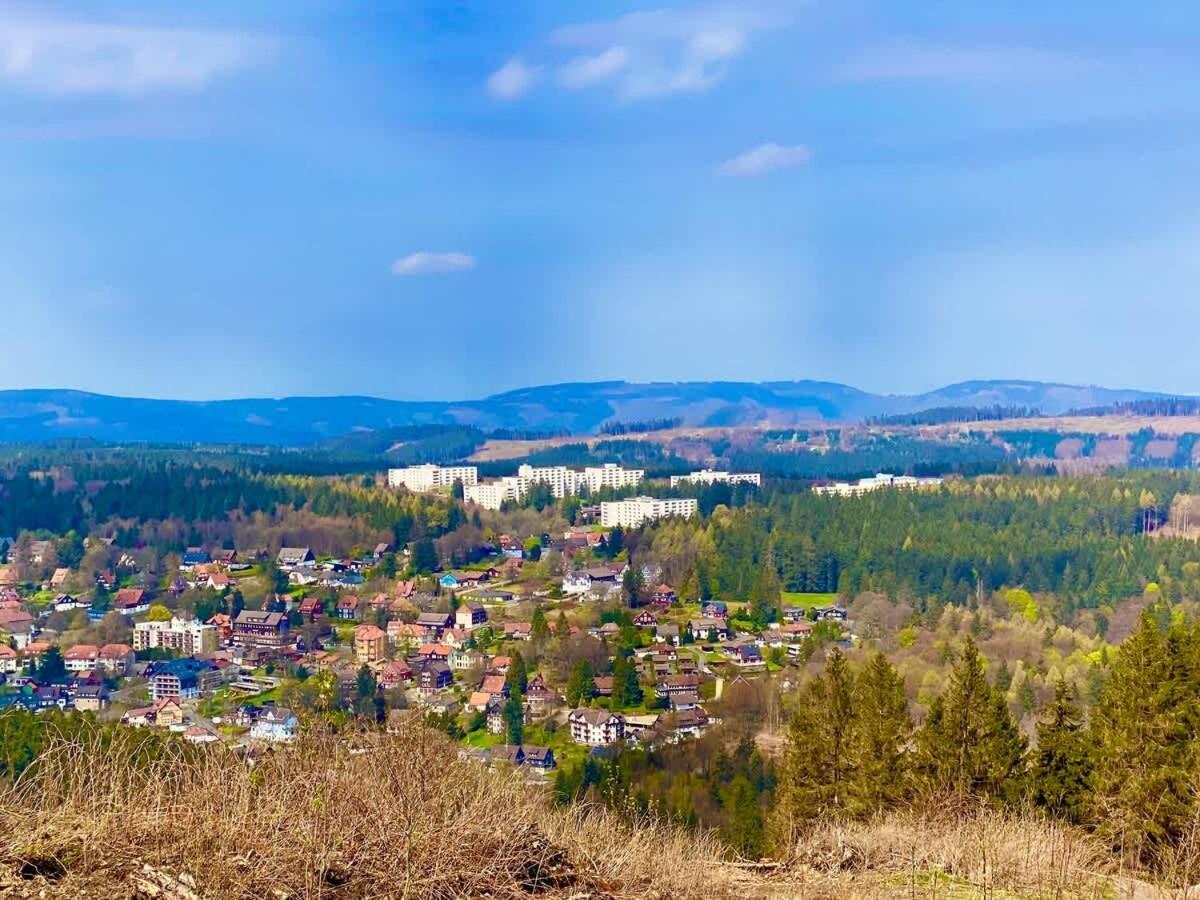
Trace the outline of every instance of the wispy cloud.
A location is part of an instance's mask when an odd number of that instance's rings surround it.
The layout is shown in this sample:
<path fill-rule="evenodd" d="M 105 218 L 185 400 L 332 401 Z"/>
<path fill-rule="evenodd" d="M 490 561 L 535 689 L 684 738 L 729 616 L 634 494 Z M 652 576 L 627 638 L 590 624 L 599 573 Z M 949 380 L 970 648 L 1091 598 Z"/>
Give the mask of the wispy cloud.
<path fill-rule="evenodd" d="M 1075 77 L 1095 71 L 1097 64 L 1086 58 L 1064 52 L 1028 47 L 984 46 L 962 46 L 911 41 L 899 41 L 860 49 L 850 54 L 846 60 L 834 67 L 833 77 L 849 81 L 925 80 L 930 81 L 1025 81 Z"/>
<path fill-rule="evenodd" d="M 530 66 L 519 58 L 512 58 L 487 78 L 486 87 L 488 94 L 498 100 L 514 100 L 525 94 L 533 84 L 538 74 L 538 68 Z"/>
<path fill-rule="evenodd" d="M 688 8 L 639 11 L 608 20 L 571 24 L 552 31 L 548 36 L 549 51 L 536 67 L 515 58 L 488 78 L 489 93 L 500 99 L 513 100 L 526 92 L 542 66 L 554 70 L 560 87 L 570 90 L 607 85 L 619 99 L 628 101 L 708 91 L 727 75 L 733 62 L 746 51 L 754 35 L 782 19 L 779 10 L 794 4 L 759 0 L 721 0 L 715 3 Z"/>
<path fill-rule="evenodd" d="M 588 87 L 605 81 L 617 75 L 629 63 L 629 53 L 624 47 L 614 46 L 597 55 L 575 57 L 560 68 L 559 73 L 560 80 L 565 87 L 573 89 Z"/>
<path fill-rule="evenodd" d="M 475 267 L 476 262 L 473 256 L 459 252 L 437 252 L 419 251 L 396 260 L 392 265 L 391 270 L 393 274 L 403 276 L 452 273 L 469 270 Z"/>
<path fill-rule="evenodd" d="M 52 95 L 98 94 L 136 94 L 162 90 L 198 89 L 223 74 L 251 65 L 272 47 L 272 41 L 245 33 L 121 25 L 74 20 L 11 16 L 0 21 L 0 86 L 7 84 L 26 91 Z"/>
<path fill-rule="evenodd" d="M 801 145 L 785 146 L 774 143 L 765 143 L 749 150 L 721 164 L 717 170 L 719 174 L 737 177 L 750 177 L 761 176 L 780 169 L 792 168 L 804 165 L 811 160 L 813 153 L 808 147 Z"/>

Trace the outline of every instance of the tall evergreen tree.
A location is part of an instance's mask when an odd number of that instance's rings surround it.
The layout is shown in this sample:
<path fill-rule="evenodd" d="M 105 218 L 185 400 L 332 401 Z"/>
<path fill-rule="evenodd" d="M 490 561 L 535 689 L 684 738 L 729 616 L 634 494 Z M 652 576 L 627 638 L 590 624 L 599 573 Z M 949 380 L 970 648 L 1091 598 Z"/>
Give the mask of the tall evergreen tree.
<path fill-rule="evenodd" d="M 1023 774 L 1025 743 L 1007 708 L 1003 695 L 987 683 L 983 660 L 973 639 L 969 635 L 953 668 L 946 691 L 932 706 L 917 739 L 919 769 L 930 787 L 960 794 L 1016 799 Z"/>
<path fill-rule="evenodd" d="M 1098 831 L 1133 862 L 1152 863 L 1183 833 L 1194 807 L 1188 769 L 1196 762 L 1185 709 L 1178 692 L 1178 675 L 1168 654 L 1167 644 L 1152 614 L 1144 611 L 1133 634 L 1123 642 L 1091 718 L 1091 735 L 1095 758 L 1091 815 Z"/>
<path fill-rule="evenodd" d="M 853 697 L 855 724 L 850 753 L 852 764 L 848 788 L 848 807 L 853 813 L 862 814 L 888 808 L 901 801 L 908 792 L 910 779 L 907 749 L 912 733 L 912 722 L 909 714 L 903 679 L 882 653 L 875 653 L 857 676 Z"/>
<path fill-rule="evenodd" d="M 534 609 L 531 619 L 531 628 L 530 632 L 531 640 L 536 644 L 544 643 L 549 638 L 549 628 L 546 616 L 543 607 L 539 606 Z"/>
<path fill-rule="evenodd" d="M 789 847 L 806 820 L 837 816 L 846 813 L 848 783 L 854 774 L 851 753 L 854 721 L 853 696 L 854 679 L 843 653 L 835 648 L 830 655 L 823 673 L 805 686 L 800 703 L 791 724 L 780 778 L 775 828 L 777 839 Z"/>
<path fill-rule="evenodd" d="M 528 672 L 523 656 L 519 651 L 515 651 L 512 656 L 506 680 L 510 693 L 524 693 L 527 687 L 528 679 Z"/>
<path fill-rule="evenodd" d="M 1088 736 L 1083 727 L 1083 719 L 1078 703 L 1078 691 L 1062 679 L 1056 684 L 1054 698 L 1046 705 L 1037 726 L 1037 748 L 1031 773 L 1033 801 L 1055 815 L 1078 823 L 1083 817 L 1090 787 L 1091 763 Z"/>

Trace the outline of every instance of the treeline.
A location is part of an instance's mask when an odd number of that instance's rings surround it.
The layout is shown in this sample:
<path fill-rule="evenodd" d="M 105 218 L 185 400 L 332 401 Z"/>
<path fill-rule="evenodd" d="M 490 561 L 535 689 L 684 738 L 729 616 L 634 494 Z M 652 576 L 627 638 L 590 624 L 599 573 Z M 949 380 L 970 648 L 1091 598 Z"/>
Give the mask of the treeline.
<path fill-rule="evenodd" d="M 682 418 L 661 418 L 630 422 L 614 421 L 603 423 L 598 430 L 600 434 L 611 435 L 622 435 L 634 433 L 642 433 L 667 430 L 679 427 L 682 423 Z"/>
<path fill-rule="evenodd" d="M 864 477 L 883 471 L 924 476 L 953 474 L 972 475 L 1018 470 L 1018 460 L 1003 449 L 981 437 L 955 442 L 922 441 L 903 435 L 873 435 L 856 441 L 853 447 L 833 449 L 823 453 L 807 452 L 779 452 L 762 449 L 733 450 L 728 456 L 727 465 L 734 471 L 755 471 L 776 477 L 811 479 L 852 479 Z"/>
<path fill-rule="evenodd" d="M 1123 415 L 1144 416 L 1189 416 L 1200 415 L 1200 398 L 1184 397 L 1161 397 L 1117 402 L 1111 404 L 1070 410 L 1066 415 L 1083 416 Z"/>
<path fill-rule="evenodd" d="M 793 847 L 811 830 L 840 819 L 863 818 L 907 804 L 944 805 L 966 801 L 1023 809 L 1031 804 L 1056 817 L 1091 830 L 1128 864 L 1172 870 L 1190 883 L 1198 873 L 1177 870 L 1181 852 L 1188 853 L 1200 804 L 1194 785 L 1200 774 L 1200 760 L 1195 751 L 1200 733 L 1200 625 L 1180 619 L 1165 603 L 1145 612 L 1115 656 L 1093 708 L 1085 712 L 1075 689 L 1060 681 L 1053 697 L 1042 709 L 1032 745 L 1014 722 L 1001 689 L 987 679 L 984 661 L 969 635 L 957 650 L 946 689 L 933 700 L 919 728 L 910 717 L 903 680 L 882 654 L 876 654 L 856 672 L 838 650 L 832 651 L 822 674 L 808 683 L 798 699 L 779 780 L 773 834 L 781 847 Z"/>
<path fill-rule="evenodd" d="M 1135 471 L 1118 477 L 1056 478 L 1026 476 L 948 481 L 938 490 L 882 490 L 856 498 L 822 497 L 783 482 L 766 484 L 755 501 L 738 508 L 716 509 L 710 518 L 666 523 L 629 538 L 638 559 L 660 564 L 671 583 L 688 594 L 777 605 L 778 591 L 911 594 L 920 606 L 971 603 L 980 590 L 989 593 L 1011 585 L 1058 595 L 1067 608 L 1097 608 L 1141 593 L 1147 582 L 1156 580 L 1169 598 L 1200 594 L 1200 571 L 1193 542 L 1143 538 L 1144 523 L 1164 520 L 1175 494 L 1200 489 L 1200 477 L 1183 472 Z"/>
<path fill-rule="evenodd" d="M 1040 417 L 1042 414 L 1038 408 L 1024 406 L 995 404 L 990 406 L 953 406 L 935 407 L 909 413 L 883 415 L 866 418 L 865 423 L 871 426 L 911 426 L 934 425 L 953 423 Z"/>

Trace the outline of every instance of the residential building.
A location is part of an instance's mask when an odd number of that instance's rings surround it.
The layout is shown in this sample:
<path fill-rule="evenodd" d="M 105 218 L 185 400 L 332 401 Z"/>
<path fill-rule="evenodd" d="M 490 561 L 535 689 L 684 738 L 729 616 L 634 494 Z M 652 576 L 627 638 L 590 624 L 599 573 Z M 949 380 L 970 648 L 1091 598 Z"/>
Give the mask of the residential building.
<path fill-rule="evenodd" d="M 214 624 L 203 624 L 198 621 L 174 617 L 169 621 L 150 621 L 135 623 L 133 630 L 133 651 L 140 651 L 162 648 L 184 656 L 206 657 L 216 651 L 220 642 L 220 628 Z"/>
<path fill-rule="evenodd" d="M 403 487 L 413 492 L 424 493 L 438 488 L 451 487 L 456 481 L 461 482 L 464 488 L 478 483 L 478 469 L 474 466 L 457 466 L 445 467 L 429 464 L 402 468 L 388 469 L 388 484 L 392 487 Z"/>
<path fill-rule="evenodd" d="M 625 723 L 623 716 L 603 709 L 581 708 L 572 711 L 568 717 L 572 740 L 577 743 L 593 746 L 605 746 L 624 739 Z"/>
<path fill-rule="evenodd" d="M 97 645 L 80 644 L 67 649 L 63 654 L 64 667 L 68 673 L 78 673 L 92 671 L 97 667 L 100 649 Z"/>
<path fill-rule="evenodd" d="M 757 473 L 734 473 L 702 469 L 686 475 L 676 475 L 670 477 L 670 485 L 673 489 L 681 484 L 696 484 L 709 485 L 717 483 L 726 483 L 730 484 L 743 483 L 759 486 L 761 482 L 761 475 Z"/>
<path fill-rule="evenodd" d="M 660 499 L 648 497 L 637 497 L 624 500 L 601 502 L 601 524 L 605 527 L 616 527 L 631 528 L 640 526 L 645 522 L 674 516 L 689 518 L 698 513 L 698 501 L 692 498 L 674 498 Z"/>
<path fill-rule="evenodd" d="M 831 484 L 814 486 L 811 491 L 816 494 L 849 497 L 854 497 L 882 489 L 898 489 L 909 490 L 938 488 L 943 482 L 942 478 L 920 478 L 909 476 L 898 476 L 885 473 L 878 473 L 873 477 L 861 479 L 855 483 L 837 482 Z"/>
<path fill-rule="evenodd" d="M 460 628 L 471 629 L 481 626 L 487 622 L 487 611 L 481 604 L 474 602 L 468 602 L 459 606 L 455 613 L 455 625 Z"/>
<path fill-rule="evenodd" d="M 427 697 L 451 685 L 453 681 L 452 672 L 447 663 L 439 661 L 425 663 L 421 668 L 418 678 L 419 693 L 423 696 Z"/>
<path fill-rule="evenodd" d="M 286 615 L 276 612 L 268 612 L 264 610 L 242 610 L 233 623 L 233 642 L 240 647 L 253 647 L 278 648 L 285 644 L 289 635 L 289 624 Z"/>
<path fill-rule="evenodd" d="M 314 563 L 315 557 L 309 547 L 282 547 L 277 555 L 276 562 L 281 568 L 296 568 Z"/>
<path fill-rule="evenodd" d="M 615 464 L 607 463 L 597 467 L 586 467 L 583 472 L 583 480 L 589 491 L 593 494 L 604 488 L 619 489 L 636 486 L 641 483 L 645 474 L 644 470 L 636 469 L 627 469 Z"/>
<path fill-rule="evenodd" d="M 189 658 L 182 658 L 156 664 L 150 679 L 151 697 L 155 700 L 196 698 L 216 687 L 220 679 L 219 670 L 211 662 Z"/>
<path fill-rule="evenodd" d="M 370 665 L 384 660 L 387 646 L 387 634 L 375 625 L 365 624 L 357 627 L 354 633 L 354 644 L 357 661 L 361 664 Z"/>
<path fill-rule="evenodd" d="M 149 609 L 149 597 L 144 589 L 131 587 L 119 589 L 113 599 L 113 609 L 124 615 L 133 615 L 145 612 Z"/>
<path fill-rule="evenodd" d="M 95 684 L 84 684 L 76 688 L 74 696 L 74 709 L 83 712 L 99 712 L 108 706 L 110 697 L 107 687 L 102 682 Z"/>
<path fill-rule="evenodd" d="M 519 501 L 524 493 L 521 484 L 520 479 L 514 476 L 507 476 L 490 482 L 482 483 L 477 483 L 464 487 L 464 500 L 475 504 L 483 508 L 497 510 L 507 501 Z"/>
<path fill-rule="evenodd" d="M 123 643 L 109 643 L 100 648 L 97 660 L 98 667 L 102 672 L 121 677 L 125 677 L 132 671 L 136 657 L 131 646 Z"/>
<path fill-rule="evenodd" d="M 283 707 L 266 707 L 252 724 L 250 730 L 250 735 L 252 739 L 281 743 L 286 743 L 295 739 L 299 726 L 299 719 L 290 709 Z"/>

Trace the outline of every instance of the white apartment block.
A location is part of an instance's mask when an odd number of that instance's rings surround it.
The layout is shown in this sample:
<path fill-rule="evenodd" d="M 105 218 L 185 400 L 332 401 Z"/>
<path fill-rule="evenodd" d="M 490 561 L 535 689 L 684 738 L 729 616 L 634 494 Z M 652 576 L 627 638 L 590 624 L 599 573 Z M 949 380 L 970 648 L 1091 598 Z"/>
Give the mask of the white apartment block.
<path fill-rule="evenodd" d="M 698 503 L 696 499 L 660 499 L 648 497 L 637 497 L 624 500 L 601 503 L 601 525 L 605 527 L 619 527 L 628 528 L 637 527 L 647 521 L 676 516 L 689 518 L 698 512 Z"/>
<path fill-rule="evenodd" d="M 548 485 L 554 497 L 559 498 L 580 494 L 585 487 L 590 493 L 602 487 L 619 488 L 638 485 L 644 477 L 644 471 L 627 469 L 613 464 L 606 464 L 600 467 L 589 467 L 581 472 L 564 466 L 540 467 L 521 465 L 516 476 L 506 476 L 491 482 L 464 484 L 464 499 L 487 509 L 498 509 L 506 500 L 520 501 L 535 484 Z"/>
<path fill-rule="evenodd" d="M 817 494 L 845 497 L 854 497 L 882 489 L 896 489 L 907 490 L 933 488 L 940 486 L 944 480 L 940 478 L 920 478 L 909 476 L 897 476 L 885 473 L 878 473 L 873 477 L 865 478 L 853 483 L 841 482 L 820 486 L 813 486 L 812 491 Z"/>
<path fill-rule="evenodd" d="M 430 464 L 388 470 L 388 484 L 392 487 L 404 487 L 413 492 L 424 493 L 439 488 L 450 487 L 458 480 L 466 487 L 478 483 L 478 469 L 474 466 L 454 466 L 446 467 Z"/>
<path fill-rule="evenodd" d="M 176 617 L 168 621 L 146 621 L 135 624 L 133 632 L 133 647 L 135 651 L 159 648 L 178 652 L 185 656 L 206 656 L 216 651 L 219 646 L 219 631 L 216 625 L 203 624 L 196 620 L 188 621 Z"/>
<path fill-rule="evenodd" d="M 478 505 L 486 509 L 498 510 L 506 500 L 518 501 L 524 493 L 521 487 L 519 478 L 515 476 L 507 476 L 491 482 L 477 483 L 464 487 L 464 500 Z"/>
<path fill-rule="evenodd" d="M 677 475 L 669 477 L 672 489 L 682 483 L 710 485 L 716 483 L 727 483 L 731 484 L 742 483 L 752 484 L 756 486 L 761 485 L 761 475 L 757 473 L 734 473 L 702 469 L 686 475 Z"/>
<path fill-rule="evenodd" d="M 636 469 L 626 469 L 616 464 L 608 463 L 598 467 L 586 467 L 583 472 L 583 479 L 588 488 L 589 492 L 594 493 L 603 488 L 620 489 L 639 485 L 643 479 L 645 474 L 644 470 Z"/>
<path fill-rule="evenodd" d="M 519 467 L 517 477 L 523 482 L 522 491 L 535 484 L 544 484 L 549 486 L 555 498 L 561 498 L 579 493 L 579 488 L 585 482 L 582 473 L 562 466 L 544 467 L 534 467 L 526 464 Z"/>

